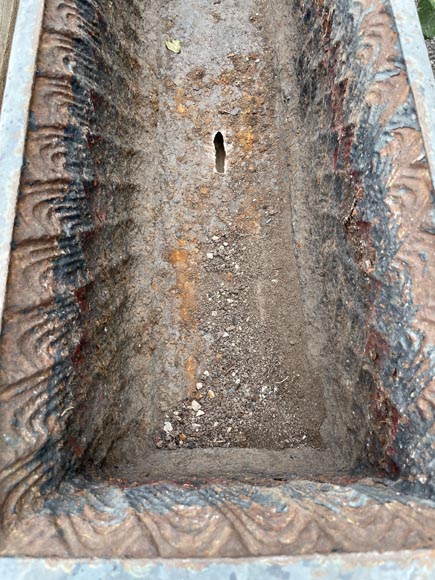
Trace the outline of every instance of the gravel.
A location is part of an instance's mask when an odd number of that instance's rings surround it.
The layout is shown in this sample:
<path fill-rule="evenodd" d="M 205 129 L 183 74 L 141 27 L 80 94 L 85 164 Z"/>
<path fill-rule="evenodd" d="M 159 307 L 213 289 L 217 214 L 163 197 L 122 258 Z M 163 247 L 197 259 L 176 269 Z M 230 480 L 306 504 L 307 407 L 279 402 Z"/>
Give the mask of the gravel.
<path fill-rule="evenodd" d="M 434 39 L 426 41 L 426 45 L 427 47 L 430 60 L 434 74 L 435 76 L 435 37 Z"/>

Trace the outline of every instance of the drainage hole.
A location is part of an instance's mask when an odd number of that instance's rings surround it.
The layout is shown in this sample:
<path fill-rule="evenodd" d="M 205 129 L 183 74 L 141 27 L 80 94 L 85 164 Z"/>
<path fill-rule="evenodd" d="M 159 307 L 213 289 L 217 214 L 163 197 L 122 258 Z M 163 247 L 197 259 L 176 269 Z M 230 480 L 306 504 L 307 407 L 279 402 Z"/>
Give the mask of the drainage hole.
<path fill-rule="evenodd" d="M 215 154 L 215 165 L 217 173 L 225 173 L 225 162 L 226 154 L 224 142 L 224 138 L 221 132 L 217 132 L 214 138 Z"/>

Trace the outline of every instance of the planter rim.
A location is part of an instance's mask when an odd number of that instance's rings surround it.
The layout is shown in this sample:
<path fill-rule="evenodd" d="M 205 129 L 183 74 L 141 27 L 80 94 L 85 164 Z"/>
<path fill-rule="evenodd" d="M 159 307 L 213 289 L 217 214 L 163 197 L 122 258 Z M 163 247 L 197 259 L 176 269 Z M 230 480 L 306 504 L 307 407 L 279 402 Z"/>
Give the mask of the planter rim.
<path fill-rule="evenodd" d="M 417 112 L 433 183 L 435 183 L 435 81 L 425 42 L 422 33 L 416 6 L 414 0 L 389 0 L 390 2 L 407 71 L 409 82 L 415 101 Z"/>
<path fill-rule="evenodd" d="M 44 4 L 44 0 L 19 0 L 17 15 L 14 29 L 0 116 L 0 182 L 1 186 L 0 201 L 0 331 L 5 298 L 10 252 L 16 204 L 19 187 L 27 130 L 28 114 L 34 79 L 36 58 L 39 42 Z"/>
<path fill-rule="evenodd" d="M 128 559 L 62 559 L 4 558 L 0 559 L 0 575 L 6 580 L 30 580 L 42 578 L 46 580 L 59 580 L 73 576 L 85 580 L 96 580 L 102 578 L 129 580 L 139 579 L 146 580 L 228 580 L 262 580 L 266 578 L 290 578 L 294 580 L 334 580 L 338 578 L 349 580 L 409 579 L 417 577 L 422 580 L 431 580 L 435 572 L 435 552 L 431 550 L 411 550 L 407 551 L 380 553 L 375 552 L 360 554 L 353 553 L 291 557 L 265 557 L 232 559 L 228 558 L 216 559 Z"/>

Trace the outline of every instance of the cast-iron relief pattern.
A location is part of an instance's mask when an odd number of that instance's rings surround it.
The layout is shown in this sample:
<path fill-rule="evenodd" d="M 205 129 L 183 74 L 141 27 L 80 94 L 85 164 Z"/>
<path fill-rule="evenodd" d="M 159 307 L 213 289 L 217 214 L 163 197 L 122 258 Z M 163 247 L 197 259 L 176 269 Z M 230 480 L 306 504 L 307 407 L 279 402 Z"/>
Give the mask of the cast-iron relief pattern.
<path fill-rule="evenodd" d="M 433 546 L 435 529 L 434 504 L 413 498 L 395 499 L 395 492 L 381 485 L 376 486 L 370 481 L 346 486 L 303 481 L 265 486 L 231 482 L 191 485 L 159 484 L 125 488 L 76 480 L 61 486 L 59 495 L 45 502 L 43 513 L 30 516 L 9 536 L 7 553 L 28 555 L 98 557 L 190 557 L 232 557 L 295 554 L 413 549 Z"/>
<path fill-rule="evenodd" d="M 365 301 L 348 293 L 353 284 L 344 284 L 342 292 L 346 312 L 344 325 L 340 322 L 343 310 L 337 309 L 335 324 L 346 328 L 346 323 L 360 320 L 367 329 L 364 339 L 365 349 L 359 383 L 360 389 L 369 389 L 371 402 L 367 428 L 367 446 L 372 463 L 379 465 L 393 476 L 400 475 L 418 487 L 429 482 L 431 458 L 433 454 L 433 320 L 430 295 L 435 273 L 430 258 L 434 248 L 433 187 L 413 98 L 388 4 L 356 4 L 351 17 L 345 3 L 337 3 L 340 9 L 333 15 L 326 6 L 308 2 L 305 17 L 313 29 L 306 54 L 301 58 L 302 78 L 315 80 L 307 81 L 302 91 L 303 104 L 315 110 L 321 102 L 329 115 L 325 131 L 320 133 L 333 155 L 334 178 L 330 205 L 343 207 L 342 221 L 360 273 L 364 274 L 370 297 Z M 348 248 L 337 251 L 344 265 L 348 259 Z M 347 276 L 355 279 L 355 272 L 348 266 Z M 326 176 L 331 159 L 326 159 L 324 171 Z M 317 50 L 322 42 L 325 50 Z"/>
<path fill-rule="evenodd" d="M 356 205 L 353 218 L 358 240 L 366 239 L 359 260 L 360 268 L 370 277 L 373 303 L 367 321 L 368 330 L 365 366 L 373 379 L 371 418 L 379 454 L 374 460 L 384 457 L 384 466 L 394 475 L 400 474 L 411 482 L 427 483 L 430 476 L 430 462 L 433 456 L 434 391 L 433 352 L 435 342 L 431 294 L 435 276 L 434 264 L 431 258 L 435 246 L 433 214 L 433 186 L 414 102 L 389 7 L 379 2 L 367 12 L 362 6 L 356 17 L 358 35 L 346 33 L 346 27 L 337 27 L 332 36 L 334 45 L 352 45 L 357 62 L 362 64 L 358 84 L 351 81 L 343 98 L 342 108 L 347 130 L 351 127 L 355 136 L 350 151 L 351 168 L 356 175 L 355 192 Z M 343 82 L 348 63 L 337 57 L 334 75 Z"/>
<path fill-rule="evenodd" d="M 1 452 L 1 517 L 6 534 L 1 553 L 9 555 L 171 557 L 237 556 L 320 552 L 412 549 L 433 546 L 434 506 L 430 501 L 398 497 L 392 484 L 346 482 L 331 484 L 304 482 L 265 484 L 226 483 L 179 485 L 163 483 L 126 487 L 116 482 L 100 483 L 74 478 L 53 489 L 84 452 L 80 440 L 68 432 L 68 421 L 77 386 L 75 371 L 87 330 L 82 330 L 83 289 L 91 283 L 81 242 L 90 237 L 96 225 L 107 209 L 98 203 L 104 197 L 89 149 L 100 137 L 95 131 L 94 110 L 101 105 L 95 69 L 105 58 L 98 32 L 106 27 L 102 1 L 47 0 L 12 247 L 2 341 L 1 394 L 2 447 Z M 426 483 L 431 459 L 434 418 L 432 358 L 434 323 L 429 295 L 435 274 L 430 256 L 434 237 L 432 185 L 412 98 L 388 7 L 380 1 L 358 3 L 341 23 L 333 4 L 307 3 L 304 11 L 322 22 L 325 47 L 323 67 L 330 70 L 336 88 L 325 108 L 335 103 L 338 145 L 329 162 L 341 162 L 355 188 L 357 203 L 347 223 L 351 243 L 359 236 L 366 241 L 356 258 L 372 282 L 374 306 L 369 318 L 366 363 L 374 384 L 372 410 L 377 446 L 374 462 L 387 455 L 403 476 Z"/>
<path fill-rule="evenodd" d="M 2 471 L 1 475 L 2 519 L 5 526 L 9 526 L 30 494 L 61 478 L 69 461 L 64 444 L 68 415 L 66 411 L 74 397 L 71 359 L 80 340 L 80 311 L 76 297 L 77 291 L 86 284 L 87 277 L 80 237 L 92 228 L 84 188 L 87 177 L 86 168 L 82 167 L 82 180 L 77 180 L 68 166 L 68 150 L 73 147 L 75 156 L 80 156 L 84 140 L 78 128 L 73 128 L 70 107 L 76 106 L 72 85 L 73 38 L 80 33 L 79 17 L 74 2 L 48 2 L 46 7 L 30 114 L 25 156 L 18 199 L 11 254 L 1 347 L 2 355 L 1 383 L 3 438 L 1 452 Z"/>

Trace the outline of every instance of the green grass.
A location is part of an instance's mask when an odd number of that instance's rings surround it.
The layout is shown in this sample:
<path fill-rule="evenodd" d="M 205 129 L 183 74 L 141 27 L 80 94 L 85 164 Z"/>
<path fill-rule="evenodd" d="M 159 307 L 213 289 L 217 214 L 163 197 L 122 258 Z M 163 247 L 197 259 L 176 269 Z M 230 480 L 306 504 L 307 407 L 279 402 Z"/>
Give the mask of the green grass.
<path fill-rule="evenodd" d="M 431 39 L 435 37 L 435 0 L 418 0 L 418 12 L 422 28 L 423 34 L 426 39 Z"/>

